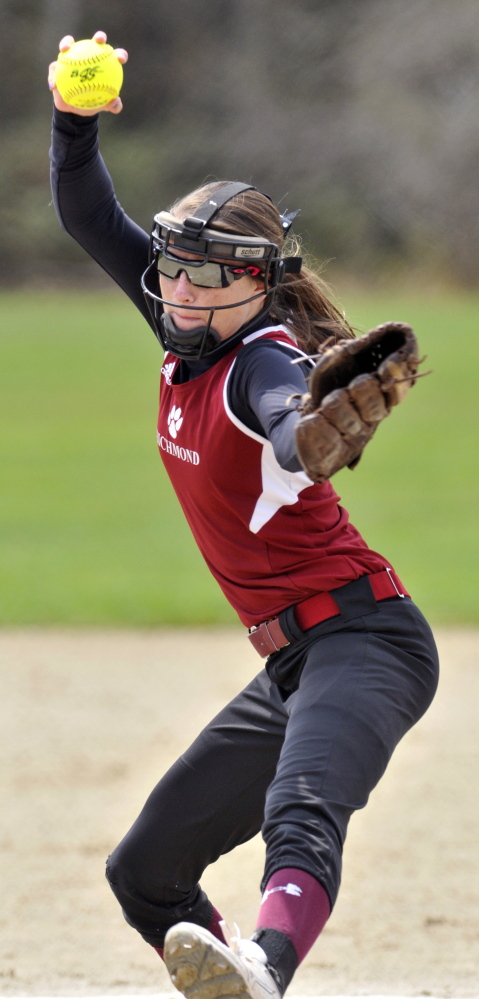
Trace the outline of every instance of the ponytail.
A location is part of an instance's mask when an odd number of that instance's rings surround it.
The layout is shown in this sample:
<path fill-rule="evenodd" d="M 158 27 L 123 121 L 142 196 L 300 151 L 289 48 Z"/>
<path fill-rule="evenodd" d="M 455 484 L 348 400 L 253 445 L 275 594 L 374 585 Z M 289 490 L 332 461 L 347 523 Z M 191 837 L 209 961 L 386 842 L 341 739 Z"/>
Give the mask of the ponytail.
<path fill-rule="evenodd" d="M 326 284 L 315 270 L 303 265 L 299 275 L 285 275 L 284 282 L 277 287 L 270 311 L 272 318 L 290 328 L 299 346 L 308 354 L 315 354 L 324 342 L 332 338 L 336 341 L 355 337 L 354 333 L 346 318 L 332 300 L 332 293 Z"/>

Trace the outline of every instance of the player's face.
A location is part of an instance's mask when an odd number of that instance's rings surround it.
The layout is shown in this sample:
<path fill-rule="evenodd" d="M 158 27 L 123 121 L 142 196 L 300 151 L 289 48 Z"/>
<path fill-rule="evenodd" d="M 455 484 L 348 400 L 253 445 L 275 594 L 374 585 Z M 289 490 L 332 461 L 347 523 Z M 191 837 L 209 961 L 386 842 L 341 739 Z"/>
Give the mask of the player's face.
<path fill-rule="evenodd" d="M 263 277 L 253 278 L 248 273 L 225 288 L 211 288 L 194 285 L 189 280 L 185 271 L 181 271 L 177 277 L 171 278 L 159 274 L 161 297 L 174 304 L 163 306 L 165 313 L 171 315 L 177 327 L 186 331 L 207 323 L 208 317 L 208 309 L 231 304 L 231 308 L 215 312 L 213 326 L 221 340 L 226 340 L 260 311 L 264 302 L 264 295 L 250 302 L 235 307 L 234 304 L 259 293 L 264 287 Z M 194 260 L 194 255 L 185 252 L 174 250 L 179 259 Z M 232 261 L 217 261 L 230 264 Z M 192 307 L 187 309 L 183 306 Z"/>

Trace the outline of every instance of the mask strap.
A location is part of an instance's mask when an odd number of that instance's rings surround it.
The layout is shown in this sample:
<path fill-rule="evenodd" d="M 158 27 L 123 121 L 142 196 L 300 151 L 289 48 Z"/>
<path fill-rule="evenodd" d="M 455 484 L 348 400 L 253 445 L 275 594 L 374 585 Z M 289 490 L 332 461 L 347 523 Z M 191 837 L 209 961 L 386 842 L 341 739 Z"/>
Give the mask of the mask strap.
<path fill-rule="evenodd" d="M 183 223 L 182 236 L 187 238 L 196 240 L 200 237 L 203 230 L 211 221 L 223 206 L 227 202 L 240 193 L 246 190 L 256 190 L 255 186 L 238 182 L 233 182 L 224 185 L 203 202 L 196 211 L 194 216 L 187 217 Z"/>

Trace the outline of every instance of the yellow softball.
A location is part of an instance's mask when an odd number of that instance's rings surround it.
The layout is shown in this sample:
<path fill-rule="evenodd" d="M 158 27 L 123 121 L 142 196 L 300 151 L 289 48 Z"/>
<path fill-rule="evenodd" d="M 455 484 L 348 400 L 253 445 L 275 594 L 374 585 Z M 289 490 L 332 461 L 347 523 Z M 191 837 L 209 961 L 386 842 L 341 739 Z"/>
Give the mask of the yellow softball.
<path fill-rule="evenodd" d="M 85 109 L 101 108 L 119 95 L 123 79 L 123 68 L 114 52 L 113 47 L 105 43 L 99 43 L 92 39 L 84 39 L 73 44 L 68 51 L 60 52 L 57 58 L 55 74 L 55 84 L 64 101 L 74 107 Z"/>

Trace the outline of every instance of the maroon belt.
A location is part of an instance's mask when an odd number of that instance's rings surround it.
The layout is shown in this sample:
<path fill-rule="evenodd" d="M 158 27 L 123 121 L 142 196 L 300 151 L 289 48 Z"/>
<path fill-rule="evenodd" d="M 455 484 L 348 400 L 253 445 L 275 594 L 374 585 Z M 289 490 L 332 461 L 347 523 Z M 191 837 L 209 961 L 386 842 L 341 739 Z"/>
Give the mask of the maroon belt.
<path fill-rule="evenodd" d="M 334 591 L 324 591 L 303 600 L 294 607 L 294 616 L 299 627 L 304 631 L 332 617 L 339 616 L 340 609 L 333 595 Z M 275 617 L 251 629 L 248 638 L 259 655 L 264 658 L 277 651 L 289 644 L 289 640 L 285 635 L 279 622 L 279 618 Z M 409 596 L 393 569 L 386 569 L 368 576 L 376 601 L 380 601 L 388 598 Z"/>

